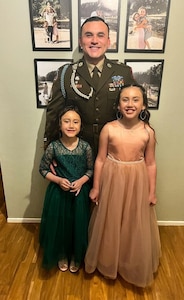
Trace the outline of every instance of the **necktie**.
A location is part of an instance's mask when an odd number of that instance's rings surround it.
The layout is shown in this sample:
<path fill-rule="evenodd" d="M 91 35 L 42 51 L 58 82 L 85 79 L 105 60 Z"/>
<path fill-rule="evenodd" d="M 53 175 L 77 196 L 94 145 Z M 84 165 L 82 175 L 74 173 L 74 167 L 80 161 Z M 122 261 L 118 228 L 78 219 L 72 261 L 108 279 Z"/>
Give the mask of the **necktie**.
<path fill-rule="evenodd" d="M 97 89 L 99 81 L 98 68 L 95 66 L 93 70 L 93 76 L 94 88 Z"/>

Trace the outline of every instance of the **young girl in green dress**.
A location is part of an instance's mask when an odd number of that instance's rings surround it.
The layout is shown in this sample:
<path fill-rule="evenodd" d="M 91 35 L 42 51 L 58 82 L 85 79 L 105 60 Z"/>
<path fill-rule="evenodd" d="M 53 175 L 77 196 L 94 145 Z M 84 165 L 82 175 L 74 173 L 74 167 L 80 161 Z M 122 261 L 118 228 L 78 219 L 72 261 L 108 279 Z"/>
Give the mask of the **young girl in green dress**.
<path fill-rule="evenodd" d="M 59 127 L 61 134 L 61 138 L 49 144 L 41 160 L 39 170 L 42 176 L 50 181 L 46 192 L 40 228 L 40 244 L 43 249 L 43 267 L 50 268 L 57 264 L 61 271 L 65 271 L 69 268 L 72 273 L 77 272 L 84 258 L 88 242 L 88 225 L 90 213 L 89 188 L 90 190 L 89 180 L 93 173 L 93 159 L 92 150 L 89 144 L 85 141 L 79 138 L 78 135 L 81 129 L 81 118 L 78 109 L 72 106 L 64 108 L 59 117 Z M 54 159 L 57 165 L 55 169 L 56 176 L 50 170 L 50 165 Z"/>

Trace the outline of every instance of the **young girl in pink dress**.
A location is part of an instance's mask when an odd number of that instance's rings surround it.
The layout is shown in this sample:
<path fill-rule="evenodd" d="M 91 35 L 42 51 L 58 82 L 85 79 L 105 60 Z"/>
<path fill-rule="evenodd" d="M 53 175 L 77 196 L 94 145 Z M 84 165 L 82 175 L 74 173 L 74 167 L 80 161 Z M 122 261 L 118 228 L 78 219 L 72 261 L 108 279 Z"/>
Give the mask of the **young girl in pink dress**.
<path fill-rule="evenodd" d="M 156 189 L 155 132 L 149 123 L 150 114 L 147 109 L 148 105 L 147 98 L 143 87 L 138 85 L 130 85 L 122 88 L 119 99 L 118 108 L 118 119 L 108 123 L 104 126 L 101 132 L 100 137 L 98 154 L 95 163 L 93 187 L 90 193 L 91 200 L 97 204 L 94 209 L 91 218 L 89 226 L 89 242 L 87 252 L 85 258 L 85 269 L 87 273 L 91 273 L 98 269 L 101 274 L 111 279 L 115 279 L 118 274 L 127 281 L 137 286 L 144 287 L 150 284 L 154 278 L 153 275 L 158 269 L 161 251 L 159 233 L 155 212 L 156 196 Z"/>

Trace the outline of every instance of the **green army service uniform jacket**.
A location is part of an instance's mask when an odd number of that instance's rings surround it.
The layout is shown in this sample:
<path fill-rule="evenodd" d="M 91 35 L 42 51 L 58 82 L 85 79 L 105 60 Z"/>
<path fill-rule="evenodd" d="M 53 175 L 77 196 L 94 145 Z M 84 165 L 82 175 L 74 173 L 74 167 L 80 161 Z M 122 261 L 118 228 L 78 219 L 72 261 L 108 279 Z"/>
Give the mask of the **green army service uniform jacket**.
<path fill-rule="evenodd" d="M 82 138 L 90 143 L 96 156 L 98 146 L 99 132 L 106 123 L 115 119 L 117 110 L 117 100 L 120 89 L 123 85 L 133 83 L 134 81 L 130 67 L 124 64 L 109 60 L 105 57 L 103 68 L 97 89 L 95 90 L 91 76 L 90 76 L 88 68 L 84 58 L 81 58 L 78 62 L 68 65 L 63 76 L 62 73 L 64 66 L 59 68 L 57 77 L 53 83 L 51 100 L 47 107 L 46 117 L 45 140 L 47 144 L 58 137 L 58 128 L 59 124 L 58 117 L 61 110 L 65 105 L 76 105 L 78 108 L 82 116 L 82 122 L 83 126 L 81 134 Z"/>

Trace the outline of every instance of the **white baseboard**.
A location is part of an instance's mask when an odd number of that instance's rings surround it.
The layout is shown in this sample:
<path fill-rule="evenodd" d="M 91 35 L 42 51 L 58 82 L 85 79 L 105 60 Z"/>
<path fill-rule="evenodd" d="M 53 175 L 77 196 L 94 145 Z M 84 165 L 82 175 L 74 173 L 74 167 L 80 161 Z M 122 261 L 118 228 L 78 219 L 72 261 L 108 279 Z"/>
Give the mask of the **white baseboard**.
<path fill-rule="evenodd" d="M 158 221 L 158 225 L 161 226 L 184 226 L 184 221 Z"/>
<path fill-rule="evenodd" d="M 10 223 L 40 223 L 41 219 L 42 218 L 7 218 L 7 222 Z M 161 226 L 184 226 L 184 221 L 159 221 L 158 219 L 158 225 Z"/>
<path fill-rule="evenodd" d="M 40 223 L 41 219 L 42 218 L 7 218 L 7 222 L 10 223 Z"/>

